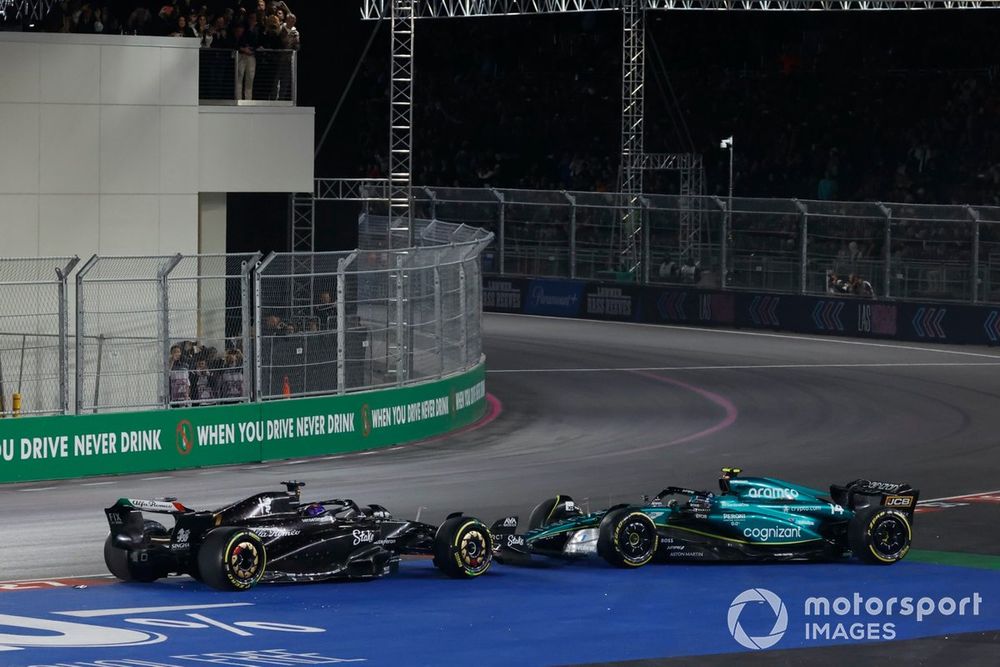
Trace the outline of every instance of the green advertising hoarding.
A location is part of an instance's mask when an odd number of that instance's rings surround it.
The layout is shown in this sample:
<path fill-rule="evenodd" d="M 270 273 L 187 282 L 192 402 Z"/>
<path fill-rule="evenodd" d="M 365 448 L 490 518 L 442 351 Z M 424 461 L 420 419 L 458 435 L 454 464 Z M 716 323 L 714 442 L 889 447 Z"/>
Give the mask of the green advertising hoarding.
<path fill-rule="evenodd" d="M 249 404 L 96 415 L 11 418 L 0 420 L 0 483 L 71 478 L 105 474 L 126 474 L 353 452 L 427 438 L 471 424 L 484 414 L 486 407 L 484 363 L 470 371 L 420 385 L 334 396 L 280 400 Z"/>

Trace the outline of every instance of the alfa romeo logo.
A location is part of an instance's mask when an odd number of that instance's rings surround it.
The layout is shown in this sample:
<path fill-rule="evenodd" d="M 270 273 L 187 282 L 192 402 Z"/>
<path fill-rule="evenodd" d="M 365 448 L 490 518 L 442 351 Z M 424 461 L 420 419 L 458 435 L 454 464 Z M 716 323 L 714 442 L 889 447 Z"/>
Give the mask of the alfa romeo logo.
<path fill-rule="evenodd" d="M 788 623 L 788 615 L 787 610 L 781 598 L 771 591 L 761 588 L 747 589 L 735 597 L 729 608 L 727 619 L 729 632 L 738 644 L 746 648 L 754 650 L 768 649 L 780 641 L 786 631 Z M 750 603 L 768 605 L 775 618 L 773 625 L 768 633 L 760 636 L 749 636 L 740 623 L 740 617 L 745 606 Z"/>
<path fill-rule="evenodd" d="M 176 447 L 178 452 L 182 455 L 188 455 L 192 451 L 195 439 L 194 433 L 194 429 L 190 421 L 183 420 L 177 423 L 176 432 Z"/>

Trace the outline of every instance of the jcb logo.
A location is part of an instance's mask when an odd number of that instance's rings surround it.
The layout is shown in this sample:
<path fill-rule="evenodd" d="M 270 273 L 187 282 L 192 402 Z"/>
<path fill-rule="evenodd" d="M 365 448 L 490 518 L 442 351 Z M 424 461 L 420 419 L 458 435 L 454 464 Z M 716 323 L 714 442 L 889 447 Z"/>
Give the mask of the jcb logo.
<path fill-rule="evenodd" d="M 883 504 L 889 507 L 912 507 L 914 498 L 911 496 L 902 496 L 892 495 L 886 497 Z"/>

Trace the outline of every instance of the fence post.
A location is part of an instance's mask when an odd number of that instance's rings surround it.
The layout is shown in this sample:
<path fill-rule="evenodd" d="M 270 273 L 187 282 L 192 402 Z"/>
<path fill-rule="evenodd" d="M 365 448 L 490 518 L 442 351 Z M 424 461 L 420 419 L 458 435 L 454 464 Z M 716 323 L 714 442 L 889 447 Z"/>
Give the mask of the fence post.
<path fill-rule="evenodd" d="M 337 266 L 336 291 L 337 345 L 337 380 L 338 394 L 345 394 L 346 388 L 346 267 L 354 261 L 358 254 L 356 250 L 345 258 L 338 259 Z"/>
<path fill-rule="evenodd" d="M 436 193 L 428 187 L 425 186 L 422 188 L 428 196 L 430 203 L 430 212 L 431 220 L 434 221 L 437 219 L 436 213 L 437 207 L 437 200 Z"/>
<path fill-rule="evenodd" d="M 642 244 L 642 255 L 641 259 L 642 265 L 640 279 L 643 284 L 649 284 L 649 271 L 651 260 L 650 239 L 651 241 L 650 228 L 651 221 L 649 215 L 650 201 L 645 197 L 639 197 L 640 207 L 639 212 L 643 235 Z"/>
<path fill-rule="evenodd" d="M 444 373 L 445 363 L 444 357 L 445 353 L 445 349 L 443 343 L 443 315 L 442 294 L 440 274 L 440 255 L 436 253 L 433 271 L 433 279 L 434 299 L 435 335 L 437 343 L 438 363 L 438 378 L 443 377 Z"/>
<path fill-rule="evenodd" d="M 503 194 L 499 192 L 494 188 L 490 188 L 491 192 L 497 200 L 498 204 L 498 235 L 499 251 L 500 275 L 506 274 L 505 255 L 505 198 Z"/>
<path fill-rule="evenodd" d="M 570 278 L 576 279 L 577 267 L 577 217 L 576 198 L 564 190 L 561 194 L 566 198 L 570 205 L 570 232 L 569 236 L 570 246 Z"/>
<path fill-rule="evenodd" d="M 805 205 L 797 199 L 793 199 L 794 203 L 799 210 L 801 215 L 800 234 L 800 293 L 805 294 L 807 291 L 807 271 L 808 249 L 808 211 Z"/>
<path fill-rule="evenodd" d="M 722 213 L 720 229 L 720 248 L 719 252 L 720 274 L 719 278 L 720 284 L 720 289 L 726 290 L 728 282 L 728 219 L 730 214 L 726 202 L 717 196 L 712 196 L 711 198 Z"/>
<path fill-rule="evenodd" d="M 68 381 L 69 377 L 68 358 L 67 277 L 79 261 L 79 257 L 73 257 L 65 268 L 56 267 L 56 273 L 58 281 L 57 291 L 58 313 L 58 339 L 59 389 L 59 405 L 61 414 L 67 414 L 69 410 L 69 404 Z"/>
<path fill-rule="evenodd" d="M 980 248 L 980 216 L 979 212 L 970 206 L 965 206 L 970 217 L 972 226 L 972 265 L 971 288 L 971 303 L 977 303 L 978 301 L 980 260 L 979 256 Z"/>
<path fill-rule="evenodd" d="M 251 349 L 252 343 L 251 332 L 254 321 L 252 315 L 254 303 L 251 294 L 251 283 L 256 271 L 259 267 L 262 255 L 258 252 L 245 262 L 241 268 L 240 286 L 241 292 L 241 340 L 243 355 L 243 382 L 244 386 L 240 392 L 244 394 L 241 398 L 253 400 L 253 358 L 256 353 L 256 349 Z"/>
<path fill-rule="evenodd" d="M 75 302 L 76 310 L 75 333 L 76 337 L 75 364 L 76 376 L 75 380 L 76 388 L 75 407 L 74 414 L 82 414 L 83 408 L 85 356 L 84 341 L 84 316 L 83 312 L 84 304 L 83 279 L 98 261 L 98 255 L 92 255 L 76 275 L 76 287 Z"/>
<path fill-rule="evenodd" d="M 169 407 L 170 401 L 170 350 L 171 346 L 170 339 L 169 312 L 169 285 L 168 276 L 184 257 L 178 253 L 169 259 L 160 270 L 157 276 L 159 287 L 160 325 L 160 341 L 163 347 L 163 379 L 161 385 L 163 391 L 160 402 L 164 408 Z"/>
<path fill-rule="evenodd" d="M 263 331 L 262 324 L 263 320 L 262 303 L 262 274 L 271 262 L 278 256 L 273 251 L 260 263 L 253 275 L 254 279 L 254 305 L 253 314 L 254 320 L 253 327 L 255 332 L 254 341 L 253 368 L 253 380 L 254 384 L 253 395 L 254 401 L 258 402 L 262 400 L 262 380 L 263 372 L 262 345 Z"/>
<path fill-rule="evenodd" d="M 891 297 L 891 283 L 892 269 L 891 264 L 892 260 L 891 247 L 892 236 L 891 231 L 891 223 L 892 215 L 891 210 L 882 203 L 878 203 L 879 208 L 885 218 L 883 258 L 884 264 L 884 276 L 883 293 L 886 298 Z"/>
<path fill-rule="evenodd" d="M 238 102 L 241 98 L 242 88 L 239 76 L 239 54 L 238 50 L 233 50 L 232 52 L 234 68 L 234 77 L 233 81 L 234 87 L 234 101 Z"/>
<path fill-rule="evenodd" d="M 466 273 L 464 263 L 460 261 L 458 265 L 459 269 L 459 306 L 461 327 L 460 328 L 461 368 L 466 368 L 468 363 L 468 332 L 466 278 Z"/>
<path fill-rule="evenodd" d="M 291 54 L 291 98 L 292 106 L 297 105 L 298 80 L 298 72 L 297 68 L 298 62 L 298 52 L 292 49 Z"/>
<path fill-rule="evenodd" d="M 397 363 L 396 374 L 397 386 L 403 386 L 406 366 L 406 357 L 407 353 L 404 342 L 405 338 L 405 330 L 404 315 L 405 311 L 404 302 L 405 292 L 404 288 L 403 267 L 404 258 L 402 254 L 396 254 L 396 331 Z"/>

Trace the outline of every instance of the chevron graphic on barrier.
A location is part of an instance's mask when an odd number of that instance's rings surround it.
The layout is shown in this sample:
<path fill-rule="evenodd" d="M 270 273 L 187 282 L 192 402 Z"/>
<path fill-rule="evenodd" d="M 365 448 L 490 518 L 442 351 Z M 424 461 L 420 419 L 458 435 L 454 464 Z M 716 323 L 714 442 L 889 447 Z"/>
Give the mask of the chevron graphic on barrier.
<path fill-rule="evenodd" d="M 684 307 L 684 303 L 686 299 L 687 293 L 682 291 L 668 291 L 662 293 L 658 300 L 658 308 L 661 315 L 665 320 L 684 321 L 687 319 Z"/>
<path fill-rule="evenodd" d="M 947 337 L 942 325 L 943 320 L 947 312 L 947 308 L 919 307 L 912 321 L 914 330 L 918 337 L 927 338 L 937 338 L 944 339 Z"/>
<path fill-rule="evenodd" d="M 1000 341 L 1000 312 L 995 310 L 989 312 L 989 313 L 984 324 L 984 329 L 989 340 L 993 343 Z"/>
<path fill-rule="evenodd" d="M 764 296 L 755 296 L 751 302 L 749 309 L 750 316 L 755 326 L 774 327 L 780 326 L 780 321 L 777 314 L 777 308 L 780 302 L 780 297 Z"/>
<path fill-rule="evenodd" d="M 844 326 L 842 320 L 840 319 L 845 303 L 837 301 L 818 301 L 815 306 L 812 314 L 817 330 L 836 331 L 844 331 Z"/>

